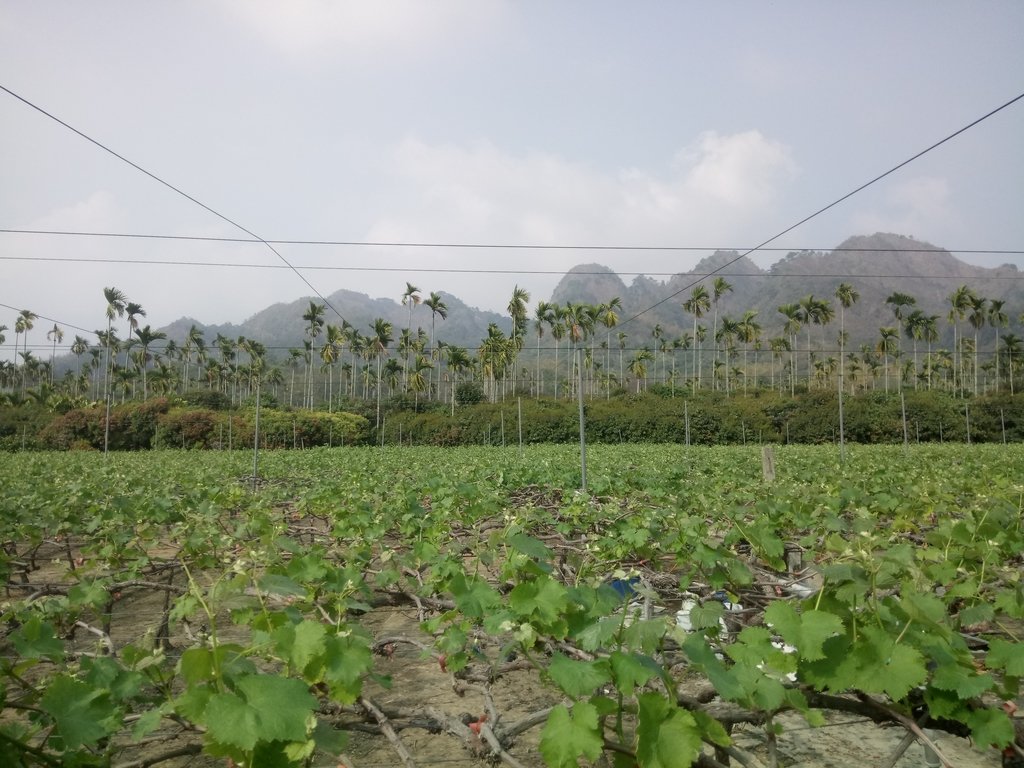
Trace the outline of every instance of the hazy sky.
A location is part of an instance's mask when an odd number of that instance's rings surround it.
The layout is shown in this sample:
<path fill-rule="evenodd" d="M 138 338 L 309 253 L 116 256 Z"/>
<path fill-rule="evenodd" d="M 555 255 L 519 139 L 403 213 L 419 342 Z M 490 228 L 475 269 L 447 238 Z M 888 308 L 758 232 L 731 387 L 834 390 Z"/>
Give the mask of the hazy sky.
<path fill-rule="evenodd" d="M 1024 91 L 1024 2 L 653 2 L 456 0 L 119 2 L 39 2 L 0 0 L 0 83 L 265 239 L 499 244 L 743 247 L 754 246 Z M 205 323 L 240 321 L 269 304 L 312 294 L 298 275 L 286 269 L 87 263 L 99 259 L 283 265 L 264 245 L 0 234 L 0 303 L 90 330 L 105 326 L 103 286 L 116 286 L 145 307 L 154 328 L 187 314 Z M 787 248 L 831 248 L 852 234 L 892 231 L 952 249 L 1024 250 L 1024 99 L 773 244 Z M 0 228 L 232 237 L 245 234 L 5 93 L 0 92 Z M 525 273 L 595 262 L 629 273 L 686 271 L 708 252 L 540 251 L 281 245 L 278 250 L 325 296 L 341 288 L 399 299 L 407 280 L 487 309 L 502 310 L 516 282 L 545 300 L 559 277 Z M 524 274 L 438 273 L 423 269 L 506 269 Z M 1024 258 L 1001 255 L 964 257 L 989 266 Z M 29 340 L 43 347 L 50 322 L 39 320 Z M 0 323 L 13 327 L 16 312 L 0 305 Z M 765 252 L 754 259 L 765 266 L 782 254 Z"/>

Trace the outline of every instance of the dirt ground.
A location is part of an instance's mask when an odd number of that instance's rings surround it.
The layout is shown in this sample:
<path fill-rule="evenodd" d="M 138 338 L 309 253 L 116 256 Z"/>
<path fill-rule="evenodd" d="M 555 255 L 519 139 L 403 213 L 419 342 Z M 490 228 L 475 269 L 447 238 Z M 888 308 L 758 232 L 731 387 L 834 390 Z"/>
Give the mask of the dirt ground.
<path fill-rule="evenodd" d="M 452 674 L 442 670 L 436 657 L 423 649 L 432 639 L 421 631 L 416 607 L 381 607 L 359 619 L 375 638 L 398 638 L 388 653 L 375 657 L 375 672 L 393 680 L 390 688 L 369 681 L 363 694 L 384 712 L 428 712 L 468 723 L 489 711 L 482 683 L 454 687 Z M 900 727 L 882 727 L 843 713 L 828 713 L 825 727 L 812 728 L 798 714 L 788 713 L 776 719 L 783 729 L 778 738 L 779 765 L 797 768 L 887 765 L 906 734 Z M 400 729 L 399 738 L 416 766 L 493 766 L 495 758 L 485 759 L 479 737 L 460 738 L 447 732 L 433 733 L 419 726 Z M 492 711 L 499 715 L 493 727 L 513 722 L 563 701 L 553 687 L 542 685 L 533 669 L 509 671 L 489 686 Z M 110 620 L 110 638 L 116 648 L 157 632 L 165 610 L 166 592 L 145 588 L 126 589 L 114 605 Z M 375 727 L 351 713 L 339 713 L 339 724 L 351 729 L 343 760 L 320 754 L 313 760 L 316 767 L 383 768 L 402 764 L 393 746 L 381 734 L 369 732 Z M 123 751 L 114 759 L 114 766 L 135 764 L 198 740 L 197 735 L 175 726 L 161 729 L 141 743 L 123 743 Z M 950 764 L 962 768 L 998 768 L 1001 759 L 995 750 L 977 751 L 966 740 L 937 733 L 937 743 Z M 518 736 L 508 753 L 525 767 L 544 766 L 537 748 L 543 721 Z M 765 760 L 768 753 L 764 729 L 740 726 L 733 733 L 737 746 Z M 913 743 L 895 764 L 898 768 L 921 768 L 939 764 L 929 761 L 921 744 Z M 194 642 L 187 634 L 198 630 L 198 620 L 194 626 L 170 625 L 171 656 Z M 158 764 L 172 767 L 224 765 L 200 755 L 184 755 Z M 78 650 L 96 650 L 97 636 L 79 628 L 73 641 Z M 63 569 L 54 558 L 53 565 L 32 573 L 32 582 L 43 582 Z M 231 633 L 241 633 L 224 618 L 222 639 L 231 640 Z M 408 720 L 395 719 L 396 727 Z"/>

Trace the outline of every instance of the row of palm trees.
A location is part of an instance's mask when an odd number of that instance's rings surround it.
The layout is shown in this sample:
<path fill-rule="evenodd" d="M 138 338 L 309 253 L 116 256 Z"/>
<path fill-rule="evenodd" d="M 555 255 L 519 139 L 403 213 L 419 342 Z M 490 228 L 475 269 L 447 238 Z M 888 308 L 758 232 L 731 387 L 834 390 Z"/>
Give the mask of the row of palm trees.
<path fill-rule="evenodd" d="M 625 386 L 639 391 L 653 383 L 683 390 L 722 389 L 728 394 L 762 386 L 795 393 L 797 387 L 884 388 L 909 386 L 978 393 L 1005 385 L 1013 392 L 1022 339 L 1004 331 L 1010 324 L 1004 301 L 982 297 L 963 285 L 951 294 L 946 321 L 953 327 L 952 349 L 938 348 L 940 315 L 925 312 L 911 295 L 896 292 L 886 299 L 895 323 L 880 327 L 876 341 L 850 351 L 845 315 L 861 298 L 851 283 L 841 283 L 830 298 L 807 296 L 779 307 L 781 334 L 766 339 L 757 310 L 746 310 L 739 317 L 720 312 L 720 302 L 733 288 L 723 276 L 694 286 L 679 308 L 693 318 L 688 330 L 673 336 L 657 323 L 640 346 L 619 330 L 622 301 L 616 297 L 597 303 L 537 301 L 531 319 L 528 292 L 516 285 L 507 306 L 512 328 L 507 333 L 493 322 L 475 351 L 443 342 L 436 337 L 437 321 L 448 318 L 448 307 L 438 291 L 423 299 L 420 289 L 408 282 L 400 300 L 408 309 L 408 325 L 397 334 L 391 322 L 377 317 L 364 333 L 343 319 L 337 326 L 326 322 L 325 305 L 311 301 L 302 316 L 304 335 L 301 347 L 289 349 L 283 360 L 270 364 L 265 346 L 255 340 L 219 335 L 210 343 L 194 325 L 179 344 L 140 322 L 146 311 L 115 288 L 104 289 L 106 327 L 96 331 L 98 346 L 77 335 L 69 348 L 79 362 L 60 382 L 54 380 L 55 357 L 65 333 L 56 323 L 48 332 L 50 361 L 39 359 L 28 347 L 28 335 L 39 316 L 22 309 L 14 321 L 15 359 L 0 362 L 0 389 L 12 397 L 40 396 L 60 388 L 68 394 L 107 402 L 183 391 L 203 385 L 240 402 L 261 382 L 293 406 L 311 408 L 325 402 L 330 410 L 339 399 L 376 400 L 379 421 L 381 397 L 402 394 L 454 403 L 459 382 L 477 380 L 490 401 L 515 393 L 570 398 L 582 387 L 587 396 L 605 395 Z M 429 333 L 413 326 L 414 309 L 421 304 L 431 310 Z M 988 326 L 994 331 L 993 355 L 983 361 L 981 331 Z M 837 318 L 839 325 L 836 347 L 826 341 L 825 328 Z M 532 320 L 535 348 L 532 359 L 523 356 Z M 811 332 L 819 327 L 821 343 L 815 350 Z M 4 344 L 7 326 L 0 326 L 0 344 Z M 904 347 L 903 339 L 912 344 L 912 357 Z"/>

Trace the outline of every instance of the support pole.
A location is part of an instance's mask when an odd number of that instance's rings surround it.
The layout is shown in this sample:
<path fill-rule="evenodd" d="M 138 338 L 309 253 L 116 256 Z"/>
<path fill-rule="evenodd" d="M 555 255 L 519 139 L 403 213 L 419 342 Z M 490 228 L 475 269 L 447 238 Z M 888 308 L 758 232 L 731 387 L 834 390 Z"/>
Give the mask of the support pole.
<path fill-rule="evenodd" d="M 582 385 L 582 371 L 581 350 L 577 349 L 577 383 L 579 426 L 580 449 L 581 463 L 581 491 L 585 492 L 587 487 L 587 472 L 586 449 L 585 426 L 584 405 Z"/>

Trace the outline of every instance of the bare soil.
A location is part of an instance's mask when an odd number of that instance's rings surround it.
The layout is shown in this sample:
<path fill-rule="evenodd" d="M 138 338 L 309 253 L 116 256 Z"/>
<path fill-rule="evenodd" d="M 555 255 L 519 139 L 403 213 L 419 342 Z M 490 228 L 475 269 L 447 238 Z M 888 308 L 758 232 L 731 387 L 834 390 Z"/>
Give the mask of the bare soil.
<path fill-rule="evenodd" d="M 491 729 L 519 721 L 563 701 L 556 690 L 542 683 L 537 672 L 526 665 L 506 671 L 491 682 L 471 675 L 468 682 L 443 669 L 436 655 L 428 650 L 433 639 L 422 631 L 415 606 L 386 606 L 360 617 L 360 622 L 377 640 L 392 639 L 375 660 L 375 672 L 391 680 L 390 686 L 368 681 L 363 694 L 387 716 L 413 763 L 418 766 L 492 766 L 496 761 L 493 753 L 467 725 L 486 715 Z M 827 713 L 825 727 L 812 728 L 798 714 L 786 713 L 776 719 L 782 730 L 777 739 L 778 764 L 795 768 L 888 765 L 906 733 L 899 727 L 882 727 L 843 713 Z M 123 588 L 108 613 L 90 617 L 92 629 L 109 628 L 109 638 L 115 649 L 165 634 L 170 657 L 193 644 L 203 629 L 201 621 L 166 625 L 165 618 L 169 592 L 145 586 Z M 381 735 L 378 723 L 353 707 L 332 713 L 337 725 L 349 731 L 349 742 L 342 759 L 317 754 L 313 765 L 354 768 L 380 768 L 402 764 L 393 743 Z M 113 764 L 125 768 L 140 768 L 154 760 L 200 743 L 202 736 L 176 725 L 165 727 L 138 744 L 125 740 Z M 997 768 L 1001 762 L 996 750 L 977 750 L 967 740 L 936 733 L 937 744 L 950 764 L 962 768 Z M 37 552 L 38 568 L 30 574 L 32 584 L 56 583 L 68 579 L 68 549 L 63 545 L 51 544 Z M 517 735 L 506 751 L 521 766 L 544 766 L 537 747 L 544 720 L 538 719 L 537 724 Z M 768 763 L 768 740 L 763 728 L 739 725 L 733 732 L 736 745 Z M 99 633 L 80 627 L 73 629 L 71 648 L 80 652 L 103 652 L 105 641 Z M 895 764 L 899 768 L 934 766 L 921 743 L 913 743 Z M 203 766 L 224 764 L 198 754 L 187 754 L 159 761 L 160 766 Z M 184 584 L 184 573 L 169 570 L 158 578 L 170 588 Z M 233 627 L 225 616 L 221 626 L 223 640 L 244 630 Z M 21 591 L 13 590 L 11 597 L 25 597 Z"/>

